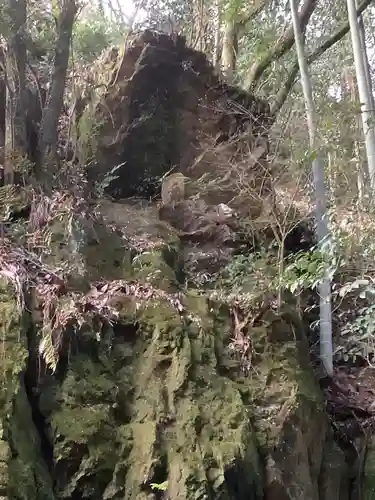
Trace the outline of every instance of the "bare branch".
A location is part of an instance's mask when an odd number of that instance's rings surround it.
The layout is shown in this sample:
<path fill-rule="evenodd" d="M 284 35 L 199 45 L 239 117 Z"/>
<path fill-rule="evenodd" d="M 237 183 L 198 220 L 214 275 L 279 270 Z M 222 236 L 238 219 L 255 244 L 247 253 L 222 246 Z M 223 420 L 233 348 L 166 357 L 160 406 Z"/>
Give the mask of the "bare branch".
<path fill-rule="evenodd" d="M 270 0 L 262 0 L 264 1 L 259 1 L 259 4 L 255 6 L 252 10 L 241 19 L 238 22 L 239 28 L 240 30 L 244 30 L 246 26 L 246 24 L 253 20 L 256 17 L 267 7 L 270 2 Z"/>
<path fill-rule="evenodd" d="M 256 84 L 269 66 L 273 62 L 279 59 L 293 47 L 295 40 L 292 26 L 291 25 L 277 42 L 275 46 L 269 50 L 267 54 L 260 60 L 254 63 L 250 68 L 245 86 L 248 90 L 253 91 Z M 317 0 L 305 0 L 303 5 L 299 14 L 299 20 L 302 33 L 304 33 L 310 18 L 317 4 Z"/>
<path fill-rule="evenodd" d="M 271 111 L 273 115 L 276 115 L 282 107 L 295 83 L 299 70 L 297 58 L 296 58 L 286 81 L 279 91 L 274 102 L 271 106 Z M 307 57 L 307 62 L 309 66 L 314 62 L 329 49 L 342 39 L 350 30 L 349 22 L 347 22 L 311 54 Z M 364 12 L 365 9 L 371 4 L 373 0 L 364 0 L 358 8 L 357 13 L 358 15 Z"/>

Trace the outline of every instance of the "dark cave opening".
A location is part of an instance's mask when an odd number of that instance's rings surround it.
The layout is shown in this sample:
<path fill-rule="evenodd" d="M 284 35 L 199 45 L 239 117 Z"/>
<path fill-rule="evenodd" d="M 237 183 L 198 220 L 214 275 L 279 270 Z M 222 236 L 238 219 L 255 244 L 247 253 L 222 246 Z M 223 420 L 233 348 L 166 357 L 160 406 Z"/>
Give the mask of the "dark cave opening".
<path fill-rule="evenodd" d="M 230 498 L 235 498 L 238 500 L 257 500 L 258 496 L 257 486 L 250 471 L 242 459 L 237 459 L 231 466 L 227 467 L 224 473 L 225 482 Z"/>

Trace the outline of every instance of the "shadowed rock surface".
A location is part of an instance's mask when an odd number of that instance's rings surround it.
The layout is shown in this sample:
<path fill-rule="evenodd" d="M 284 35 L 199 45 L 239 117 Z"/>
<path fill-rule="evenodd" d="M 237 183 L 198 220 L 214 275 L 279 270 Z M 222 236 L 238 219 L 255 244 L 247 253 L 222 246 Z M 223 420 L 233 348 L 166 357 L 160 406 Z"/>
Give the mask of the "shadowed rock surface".
<path fill-rule="evenodd" d="M 246 182 L 256 188 L 263 182 L 263 190 L 266 195 L 270 190 L 270 179 L 265 180 L 268 145 L 267 134 L 270 121 L 268 104 L 234 87 L 229 86 L 219 80 L 205 55 L 187 47 L 183 38 L 179 36 L 173 38 L 156 32 L 148 31 L 133 39 L 128 49 L 122 54 L 110 54 L 109 77 L 110 84 L 97 105 L 82 118 L 83 123 L 92 120 L 92 148 L 95 152 L 95 164 L 88 168 L 89 176 L 96 181 L 113 167 L 121 165 L 116 172 L 117 178 L 111 182 L 108 192 L 116 198 L 127 198 L 132 196 L 151 197 L 160 192 L 160 178 L 173 168 L 194 179 L 199 179 L 204 175 L 208 187 L 205 197 L 213 203 L 227 202 L 238 195 L 238 181 L 246 170 Z M 254 155 L 252 166 L 248 153 L 249 149 Z M 245 152 L 247 160 L 240 166 Z M 208 181 L 213 181 L 214 185 L 210 187 Z M 222 144 L 220 150 L 214 147 Z"/>

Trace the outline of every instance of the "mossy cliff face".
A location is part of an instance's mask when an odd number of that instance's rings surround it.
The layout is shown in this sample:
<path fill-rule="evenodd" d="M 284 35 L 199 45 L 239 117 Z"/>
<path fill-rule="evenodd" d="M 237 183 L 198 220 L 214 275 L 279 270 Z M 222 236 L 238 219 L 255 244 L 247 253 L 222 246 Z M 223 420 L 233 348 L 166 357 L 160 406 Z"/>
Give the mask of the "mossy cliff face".
<path fill-rule="evenodd" d="M 0 497 L 21 500 L 37 499 L 46 500 L 54 498 L 51 478 L 42 451 L 40 435 L 35 423 L 25 382 L 29 355 L 28 348 L 28 333 L 30 326 L 27 316 L 21 313 L 12 289 L 2 278 L 0 284 L 1 377 L 0 408 Z"/>
<path fill-rule="evenodd" d="M 363 500 L 375 500 L 375 441 L 374 437 L 370 437 L 365 454 L 361 458 L 361 464 L 360 464 L 362 475 L 363 482 L 362 489 Z"/>
<path fill-rule="evenodd" d="M 92 498 L 154 498 L 152 485 L 167 482 L 170 498 L 236 498 L 235 492 L 238 488 L 244 492 L 243 498 L 258 498 L 261 493 L 261 478 L 259 461 L 249 415 L 233 382 L 217 375 L 215 349 L 216 339 L 206 331 L 184 319 L 166 303 L 149 304 L 138 317 L 138 329 L 127 315 L 128 305 L 124 308 L 124 325 L 107 334 L 90 355 L 80 352 L 71 363 L 61 389 L 61 402 L 52 416 L 53 426 L 61 435 L 56 451 L 61 457 L 56 466 L 60 480 L 58 486 L 62 498 L 71 498 L 73 492 Z M 244 471 L 233 475 L 232 484 L 225 481 L 225 473 L 237 466 Z M 69 479 L 69 469 L 74 461 L 75 468 Z"/>
<path fill-rule="evenodd" d="M 251 347 L 244 357 L 232 349 L 233 323 L 230 311 L 222 304 L 210 301 L 202 292 L 190 290 L 181 296 L 182 310 L 162 294 L 139 305 L 134 297 L 114 296 L 110 302 L 120 314 L 117 322 L 98 333 L 86 326 L 70 336 L 69 348 L 62 352 L 57 370 L 53 375 L 37 360 L 37 331 L 28 313 L 21 314 L 12 289 L 2 280 L 0 288 L 2 367 L 0 466 L 0 497 L 12 499 L 77 499 L 156 500 L 162 498 L 178 499 L 273 500 L 287 499 L 320 500 L 344 499 L 348 488 L 344 457 L 333 441 L 317 387 L 307 362 L 307 347 L 302 326 L 290 311 L 266 311 L 255 326 L 248 331 Z M 166 246 L 152 245 L 135 259 L 127 247 L 123 246 L 124 268 L 132 279 L 148 281 L 151 275 L 154 285 L 169 293 L 178 287 L 178 259 L 170 258 L 179 248 L 171 249 L 172 234 Z M 101 247 L 97 245 L 97 259 L 102 262 Z"/>

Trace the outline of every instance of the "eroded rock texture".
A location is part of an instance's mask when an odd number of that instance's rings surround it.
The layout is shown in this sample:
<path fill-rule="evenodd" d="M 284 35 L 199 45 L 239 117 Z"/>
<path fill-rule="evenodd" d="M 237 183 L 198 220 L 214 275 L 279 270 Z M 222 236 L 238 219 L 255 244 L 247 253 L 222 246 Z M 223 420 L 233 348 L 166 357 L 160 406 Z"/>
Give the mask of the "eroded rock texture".
<path fill-rule="evenodd" d="M 347 465 L 343 453 L 334 442 L 319 389 L 308 362 L 308 348 L 303 324 L 287 305 L 278 313 L 269 305 L 238 331 L 229 307 L 194 288 L 178 294 L 180 279 L 180 241 L 174 229 L 158 220 L 156 212 L 130 205 L 124 206 L 99 204 L 93 225 L 85 226 L 82 246 L 76 254 L 70 252 L 64 221 L 72 212 L 66 209 L 57 221 L 55 216 L 50 217 L 42 231 L 50 233 L 49 262 L 69 264 L 73 278 L 64 284 L 51 285 L 51 276 L 37 272 L 38 288 L 30 287 L 27 309 L 20 309 L 19 296 L 5 280 L 0 281 L 0 329 L 2 337 L 0 480 L 2 499 L 98 499 L 155 500 L 159 499 L 300 500 L 346 499 L 349 490 Z M 97 311 L 89 321 L 71 322 L 71 329 L 52 333 L 52 351 L 47 350 L 45 339 L 50 338 L 39 309 L 49 298 L 39 290 L 55 290 L 59 285 L 59 313 L 69 314 L 78 299 L 87 306 L 81 312 Z M 113 307 L 118 314 L 111 324 L 102 322 L 100 313 Z M 15 248 L 14 258 L 34 272 L 26 254 Z M 56 352 L 60 355 L 54 373 L 46 368 L 43 357 L 53 363 Z M 100 281 L 87 286 L 87 278 L 100 271 Z M 114 229 L 115 218 L 125 221 L 126 229 Z M 80 207 L 76 212 L 77 224 L 85 219 Z"/>
<path fill-rule="evenodd" d="M 214 203 L 227 202 L 239 195 L 238 182 L 243 182 L 255 189 L 262 185 L 263 195 L 270 191 L 270 183 L 266 175 L 267 135 L 270 117 L 268 104 L 238 89 L 219 81 L 205 55 L 186 47 L 183 37 L 172 38 L 156 32 L 146 31 L 134 39 L 130 47 L 123 54 L 113 53 L 108 69 L 110 83 L 100 102 L 83 116 L 81 127 L 92 125 L 92 141 L 96 162 L 88 170 L 92 178 L 96 180 L 117 165 L 122 165 L 115 173 L 119 177 L 110 184 L 109 192 L 117 198 L 127 198 L 131 196 L 151 197 L 160 191 L 160 178 L 173 168 L 194 179 L 198 179 L 205 175 L 206 201 L 214 199 Z M 253 204 L 260 205 L 254 196 Z M 228 139 L 233 142 L 228 146 Z"/>

